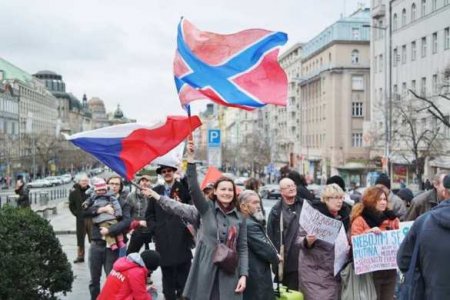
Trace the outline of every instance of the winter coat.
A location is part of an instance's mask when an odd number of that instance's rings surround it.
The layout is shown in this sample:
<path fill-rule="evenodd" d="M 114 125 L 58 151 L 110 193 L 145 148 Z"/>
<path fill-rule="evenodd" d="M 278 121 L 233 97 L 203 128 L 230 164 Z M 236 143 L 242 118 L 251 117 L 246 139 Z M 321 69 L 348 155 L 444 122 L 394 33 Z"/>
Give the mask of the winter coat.
<path fill-rule="evenodd" d="M 275 265 L 279 264 L 278 253 L 271 241 L 269 239 L 262 224 L 252 217 L 248 217 L 246 221 L 247 227 L 247 236 L 249 265 L 249 274 L 247 280 L 247 285 L 244 294 L 243 299 L 248 300 L 275 300 L 275 296 L 273 286 L 271 274 L 271 264 Z"/>
<path fill-rule="evenodd" d="M 321 240 L 316 240 L 309 248 L 306 241 L 306 231 L 301 226 L 297 242 L 300 248 L 298 259 L 299 281 L 299 285 L 300 289 L 303 293 L 306 300 L 316 299 L 325 300 L 330 300 L 339 299 L 340 295 L 341 285 L 340 278 L 334 276 L 335 249 L 334 245 Z M 331 218 L 342 220 L 344 228 L 348 229 L 350 209 L 345 203 L 336 217 L 329 213 L 328 209 L 325 203 L 320 202 L 314 204 L 313 207 L 325 215 Z"/>
<path fill-rule="evenodd" d="M 307 189 L 307 186 L 302 185 L 298 185 L 297 188 L 297 196 L 303 199 L 306 199 L 310 201 L 314 201 L 315 199 L 315 197 L 313 193 Z"/>
<path fill-rule="evenodd" d="M 233 300 L 242 299 L 242 294 L 234 293 L 240 276 L 248 276 L 248 259 L 247 236 L 247 229 L 245 219 L 235 208 L 225 214 L 216 202 L 217 201 L 206 200 L 200 188 L 198 183 L 195 164 L 188 163 L 187 176 L 189 186 L 189 190 L 195 206 L 200 214 L 202 224 L 199 229 L 197 246 L 195 255 L 185 287 L 183 296 L 191 300 L 209 300 L 213 289 L 215 281 L 217 277 L 220 299 Z M 235 226 L 237 229 L 237 243 L 236 248 L 239 258 L 239 264 L 234 274 L 230 275 L 226 273 L 215 264 L 213 262 L 213 258 L 214 252 L 218 243 L 217 238 L 217 232 L 219 232 L 219 240 L 224 241 L 230 226 Z"/>
<path fill-rule="evenodd" d="M 388 196 L 388 202 L 392 205 L 392 209 L 397 216 L 401 219 L 403 220 L 407 212 L 407 209 L 405 204 L 403 200 L 392 192 L 391 190 Z"/>
<path fill-rule="evenodd" d="M 430 211 L 434 207 L 438 205 L 439 201 L 437 196 L 437 192 L 435 188 L 422 193 L 413 198 L 411 205 L 407 214 L 405 218 L 406 221 L 413 221 L 426 212 Z"/>
<path fill-rule="evenodd" d="M 161 256 L 160 264 L 162 267 L 173 266 L 185 263 L 192 259 L 191 247 L 193 243 L 192 237 L 183 221 L 180 217 L 167 212 L 161 208 L 160 204 L 155 199 L 151 198 L 149 202 L 146 214 L 147 225 L 151 232 L 155 245 L 156 250 Z M 190 203 L 190 197 L 187 188 L 176 180 L 172 187 L 170 194 L 172 195 L 176 192 L 182 203 Z M 154 188 L 154 191 L 163 196 L 165 188 L 162 184 Z"/>
<path fill-rule="evenodd" d="M 31 204 L 30 202 L 29 195 L 29 191 L 28 187 L 24 184 L 17 190 L 15 190 L 15 193 L 19 196 L 17 200 L 17 206 L 21 208 L 29 208 Z"/>
<path fill-rule="evenodd" d="M 120 199 L 119 201 L 122 211 L 122 216 L 118 218 L 118 223 L 111 225 L 108 229 L 110 236 L 116 236 L 122 233 L 126 239 L 126 234 L 130 226 L 131 222 L 130 209 L 131 211 L 130 205 L 124 200 Z M 89 206 L 84 211 L 84 217 L 88 217 L 91 218 L 95 217 L 99 215 L 97 212 L 98 208 L 93 206 Z M 92 228 L 92 240 L 104 240 L 100 232 L 99 224 L 94 224 Z"/>
<path fill-rule="evenodd" d="M 125 257 L 120 258 L 113 264 L 113 269 L 108 276 L 101 292 L 97 299 L 98 300 L 151 300 L 152 298 L 147 291 L 146 282 L 147 284 L 147 274 L 148 272 L 142 259 L 139 254 L 133 253 Z"/>
<path fill-rule="evenodd" d="M 288 227 L 283 229 L 284 233 L 284 244 L 285 248 L 284 259 L 284 273 L 294 272 L 298 272 L 298 254 L 299 248 L 295 241 L 298 233 L 299 223 L 299 219 L 304 199 L 297 197 L 295 201 L 295 211 L 296 217 L 293 219 Z M 272 241 L 278 252 L 280 252 L 280 216 L 282 209 L 282 201 L 284 200 L 279 200 L 273 207 L 269 214 L 267 228 L 267 233 L 271 241 Z"/>
<path fill-rule="evenodd" d="M 371 228 L 367 223 L 362 216 L 358 216 L 353 222 L 351 225 L 351 236 L 364 234 L 368 232 Z M 388 219 L 383 221 L 383 222 L 379 227 L 381 231 L 399 229 L 400 220 L 397 218 L 393 220 Z"/>
<path fill-rule="evenodd" d="M 180 217 L 190 224 L 192 224 L 196 230 L 200 227 L 200 215 L 196 207 L 193 205 L 182 203 L 166 196 L 161 196 L 158 202 L 162 209 L 172 214 L 176 215 Z"/>
<path fill-rule="evenodd" d="M 450 199 L 447 199 L 428 212 L 421 216 L 416 220 L 400 246 L 397 255 L 397 262 L 400 270 L 405 274 L 408 270 L 415 244 L 419 242 L 419 262 L 420 270 L 424 280 L 425 294 L 425 299 L 432 300 L 450 299 L 450 286 L 448 282 L 450 277 Z"/>
<path fill-rule="evenodd" d="M 93 207 L 97 208 L 104 207 L 111 204 L 114 209 L 114 214 L 102 213 L 98 214 L 92 218 L 94 224 L 99 224 L 106 221 L 116 220 L 118 218 L 122 216 L 122 211 L 121 206 L 119 202 L 111 193 L 100 195 L 93 194 L 86 202 L 87 207 Z"/>
<path fill-rule="evenodd" d="M 141 227 L 138 221 L 145 220 L 146 213 L 148 205 L 150 199 L 141 194 L 138 190 L 127 195 L 127 200 L 126 200 L 129 204 L 131 209 L 131 213 L 132 223 L 131 228 L 135 230 L 134 232 L 142 233 L 146 233 L 150 234 L 151 230 L 147 227 Z"/>
<path fill-rule="evenodd" d="M 82 189 L 80 185 L 77 183 L 73 185 L 73 186 L 69 193 L 69 208 L 72 214 L 77 218 L 83 218 L 83 211 L 82 205 L 87 199 L 89 197 L 86 192 L 90 187 L 88 186 L 84 189 Z"/>

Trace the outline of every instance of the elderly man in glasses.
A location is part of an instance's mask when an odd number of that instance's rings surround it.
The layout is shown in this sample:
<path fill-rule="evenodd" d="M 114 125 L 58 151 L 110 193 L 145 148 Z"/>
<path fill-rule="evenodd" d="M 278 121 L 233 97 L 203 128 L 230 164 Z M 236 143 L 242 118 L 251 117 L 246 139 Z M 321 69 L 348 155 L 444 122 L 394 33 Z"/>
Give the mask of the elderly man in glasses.
<path fill-rule="evenodd" d="M 152 198 L 147 209 L 147 224 L 152 234 L 156 250 L 161 256 L 161 265 L 163 284 L 163 293 L 166 300 L 174 300 L 181 297 L 191 264 L 192 255 L 191 248 L 193 244 L 193 237 L 187 227 L 188 223 L 180 217 L 165 212 L 156 200 Z M 157 193 L 187 204 L 191 203 L 190 197 L 187 185 L 183 180 L 177 181 L 175 174 L 177 167 L 169 165 L 160 165 L 155 172 L 164 178 L 164 184 L 158 185 L 152 189 Z"/>
<path fill-rule="evenodd" d="M 279 184 L 282 199 L 277 202 L 273 207 L 268 218 L 267 233 L 283 259 L 283 277 L 280 281 L 291 290 L 299 290 L 298 283 L 298 265 L 299 245 L 295 243 L 297 237 L 299 226 L 299 218 L 304 200 L 297 196 L 297 187 L 294 181 L 289 178 L 283 178 Z M 284 253 L 280 251 L 282 244 L 284 247 Z M 278 281 L 278 270 L 276 279 Z"/>

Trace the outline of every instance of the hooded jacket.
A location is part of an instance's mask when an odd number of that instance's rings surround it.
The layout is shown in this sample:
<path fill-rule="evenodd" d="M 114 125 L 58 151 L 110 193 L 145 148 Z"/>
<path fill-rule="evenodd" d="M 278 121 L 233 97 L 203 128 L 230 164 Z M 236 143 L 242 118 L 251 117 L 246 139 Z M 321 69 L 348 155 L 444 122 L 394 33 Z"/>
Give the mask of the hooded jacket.
<path fill-rule="evenodd" d="M 113 269 L 108 276 L 104 286 L 97 300 L 150 300 L 152 299 L 151 295 L 147 292 L 146 283 L 148 270 L 146 268 L 142 259 L 138 253 L 132 253 L 125 257 L 120 258 L 113 264 Z"/>
<path fill-rule="evenodd" d="M 425 294 L 425 299 L 429 300 L 450 299 L 450 286 L 448 282 L 450 275 L 450 199 L 447 199 L 428 212 L 416 219 L 408 234 L 402 243 L 397 254 L 397 262 L 400 270 L 405 274 L 408 270 L 415 244 L 419 242 L 419 258 L 418 264 L 424 280 Z"/>

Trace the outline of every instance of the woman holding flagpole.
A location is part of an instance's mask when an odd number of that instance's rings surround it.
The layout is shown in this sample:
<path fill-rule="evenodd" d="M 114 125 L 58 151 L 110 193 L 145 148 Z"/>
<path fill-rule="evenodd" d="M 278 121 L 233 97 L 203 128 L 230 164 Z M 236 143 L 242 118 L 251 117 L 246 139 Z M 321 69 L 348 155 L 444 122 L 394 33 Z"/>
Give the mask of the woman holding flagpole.
<path fill-rule="evenodd" d="M 248 274 L 248 260 L 247 233 L 245 219 L 238 209 L 236 189 L 233 180 L 224 177 L 217 180 L 214 186 L 214 193 L 213 200 L 206 200 L 198 183 L 196 169 L 194 161 L 194 146 L 193 141 L 189 139 L 187 150 L 187 157 L 188 163 L 187 176 L 191 197 L 200 215 L 202 225 L 199 229 L 197 247 L 183 295 L 186 299 L 197 300 L 203 300 L 218 299 L 225 300 L 242 299 L 246 284 L 246 278 Z"/>

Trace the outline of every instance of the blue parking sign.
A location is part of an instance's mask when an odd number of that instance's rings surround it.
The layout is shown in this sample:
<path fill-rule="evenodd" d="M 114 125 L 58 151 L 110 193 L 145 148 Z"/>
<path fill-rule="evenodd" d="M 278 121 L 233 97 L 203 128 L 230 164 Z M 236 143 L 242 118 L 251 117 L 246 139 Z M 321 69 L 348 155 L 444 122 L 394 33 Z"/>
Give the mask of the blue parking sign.
<path fill-rule="evenodd" d="M 208 147 L 220 147 L 221 143 L 221 133 L 220 129 L 209 129 L 208 132 Z"/>

